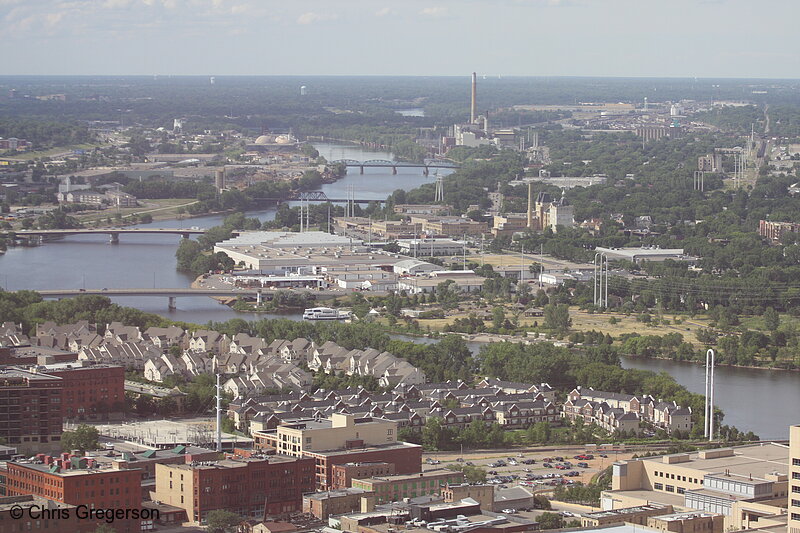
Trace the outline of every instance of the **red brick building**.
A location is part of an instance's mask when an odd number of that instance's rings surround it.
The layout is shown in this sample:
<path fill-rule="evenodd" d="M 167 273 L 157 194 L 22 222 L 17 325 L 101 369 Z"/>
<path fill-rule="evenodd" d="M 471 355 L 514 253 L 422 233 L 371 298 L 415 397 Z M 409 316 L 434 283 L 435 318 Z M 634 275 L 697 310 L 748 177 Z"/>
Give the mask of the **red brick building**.
<path fill-rule="evenodd" d="M 391 475 L 395 474 L 395 467 L 394 463 L 382 462 L 374 462 L 370 463 L 357 463 L 335 464 L 332 466 L 331 489 L 339 489 L 350 488 L 352 479 L 372 478 L 371 477 Z"/>
<path fill-rule="evenodd" d="M 301 511 L 303 493 L 314 492 L 314 461 L 310 459 L 274 455 L 264 458 L 235 458 L 212 462 L 204 462 L 180 465 L 156 464 L 156 488 L 153 498 L 161 503 L 185 509 L 189 520 L 194 523 L 203 523 L 209 511 L 224 509 L 246 517 L 261 520 L 266 516 L 275 517 Z"/>
<path fill-rule="evenodd" d="M 333 466 L 351 463 L 392 463 L 394 470 L 393 474 L 409 474 L 422 472 L 422 446 L 403 442 L 397 442 L 391 444 L 371 446 L 365 448 L 327 451 L 304 451 L 304 456 L 315 459 L 315 467 L 317 490 L 329 490 L 333 488 L 334 483 Z"/>
<path fill-rule="evenodd" d="M 63 381 L 58 377 L 33 373 L 14 367 L 0 368 L 0 436 L 7 444 L 16 447 L 22 454 L 60 450 L 60 443 L 63 422 L 61 402 L 62 386 Z"/>
<path fill-rule="evenodd" d="M 125 469 L 71 468 L 74 466 L 83 466 L 83 461 L 73 458 L 59 463 L 35 464 L 8 462 L 6 474 L 6 495 L 11 496 L 33 495 L 47 498 L 58 502 L 97 509 L 141 509 L 141 490 L 140 486 L 141 472 L 137 469 Z M 139 520 L 128 520 L 114 521 L 113 526 L 118 533 L 138 532 L 141 526 Z"/>
<path fill-rule="evenodd" d="M 65 419 L 74 418 L 81 419 L 92 418 L 110 411 L 118 411 L 123 408 L 125 396 L 124 384 L 125 376 L 125 369 L 121 366 L 100 364 L 88 366 L 83 366 L 76 364 L 60 364 L 37 367 L 36 372 L 62 378 L 62 414 Z"/>

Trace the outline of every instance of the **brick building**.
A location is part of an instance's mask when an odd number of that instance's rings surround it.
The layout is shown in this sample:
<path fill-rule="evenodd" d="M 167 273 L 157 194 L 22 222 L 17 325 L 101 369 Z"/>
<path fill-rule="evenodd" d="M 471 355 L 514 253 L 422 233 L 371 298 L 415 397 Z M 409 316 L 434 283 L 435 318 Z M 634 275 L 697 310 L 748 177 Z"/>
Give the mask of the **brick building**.
<path fill-rule="evenodd" d="M 353 488 L 359 488 L 376 494 L 376 503 L 382 503 L 428 495 L 439 495 L 441 487 L 451 484 L 459 484 L 464 483 L 465 477 L 463 473 L 444 469 L 436 470 L 407 475 L 384 476 L 353 480 L 352 484 Z"/>
<path fill-rule="evenodd" d="M 361 489 L 348 488 L 331 491 L 319 492 L 303 496 L 303 512 L 308 513 L 320 519 L 324 520 L 331 516 L 354 512 L 370 512 L 374 510 L 375 498 L 374 493 L 368 492 Z"/>
<path fill-rule="evenodd" d="M 359 479 L 371 477 L 391 475 L 395 474 L 395 464 L 387 462 L 368 462 L 364 463 L 357 463 L 335 464 L 332 467 L 332 477 L 330 485 L 332 489 L 341 489 L 350 487 L 352 479 Z"/>
<path fill-rule="evenodd" d="M 177 465 L 156 464 L 156 487 L 154 499 L 165 504 L 186 509 L 188 520 L 198 524 L 204 522 L 209 511 L 224 509 L 243 516 L 262 520 L 265 515 L 278 516 L 298 512 L 302 509 L 302 494 L 314 491 L 314 463 L 311 459 L 275 455 L 268 458 L 235 458 L 219 461 Z"/>
<path fill-rule="evenodd" d="M 124 384 L 125 376 L 125 369 L 121 366 L 103 364 L 87 366 L 82 366 L 78 363 L 48 365 L 34 369 L 35 373 L 59 377 L 62 381 L 62 391 L 61 406 L 63 418 L 76 418 L 81 419 L 92 418 L 110 411 L 121 410 L 124 404 L 125 394 Z"/>
<path fill-rule="evenodd" d="M 15 447 L 22 453 L 28 453 L 42 451 L 51 451 L 59 449 L 63 422 L 61 410 L 62 379 L 54 376 L 37 374 L 13 367 L 0 369 L 0 436 L 6 443 Z"/>
<path fill-rule="evenodd" d="M 49 464 L 22 463 L 8 462 L 6 469 L 6 495 L 11 496 L 34 495 L 62 503 L 79 506 L 83 505 L 98 509 L 141 509 L 140 473 L 138 469 L 110 469 L 87 468 L 88 463 L 85 458 L 73 458 L 64 461 L 60 459 Z M 140 528 L 140 520 L 116 520 L 113 525 L 118 533 L 138 532 Z"/>
<path fill-rule="evenodd" d="M 315 463 L 317 490 L 329 490 L 333 483 L 333 465 L 338 465 L 357 462 L 382 462 L 394 464 L 394 470 L 396 474 L 412 474 L 420 472 L 422 468 L 422 447 L 414 444 L 399 442 L 398 443 L 354 449 L 313 452 L 305 452 L 305 456 L 314 459 Z"/>
<path fill-rule="evenodd" d="M 87 523 L 77 518 L 75 506 L 56 502 L 48 499 L 30 495 L 23 496 L 0 497 L 0 533 L 15 533 L 21 531 L 68 531 L 76 533 L 87 533 L 97 528 L 94 523 Z M 12 508 L 22 508 L 24 512 L 23 518 L 19 519 L 11 517 Z M 48 513 L 40 513 L 40 509 L 46 509 Z"/>

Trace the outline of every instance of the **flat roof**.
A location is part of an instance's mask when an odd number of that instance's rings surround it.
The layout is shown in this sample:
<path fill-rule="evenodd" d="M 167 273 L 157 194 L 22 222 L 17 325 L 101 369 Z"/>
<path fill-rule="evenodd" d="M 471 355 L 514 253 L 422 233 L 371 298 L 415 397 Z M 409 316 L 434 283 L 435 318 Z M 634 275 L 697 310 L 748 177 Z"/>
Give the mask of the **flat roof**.
<path fill-rule="evenodd" d="M 666 505 L 655 503 L 649 504 L 618 509 L 583 514 L 583 517 L 588 518 L 602 518 L 614 516 L 620 516 L 629 515 L 652 511 L 659 511 L 665 509 Z"/>
<path fill-rule="evenodd" d="M 411 474 L 403 474 L 383 476 L 375 476 L 368 478 L 359 479 L 359 481 L 384 482 L 398 482 L 415 480 L 441 476 L 462 474 L 460 472 L 442 468 L 440 469 L 430 470 L 419 473 Z"/>
<path fill-rule="evenodd" d="M 270 456 L 258 458 L 250 457 L 244 457 L 233 459 L 225 459 L 217 461 L 200 461 L 191 463 L 162 465 L 171 468 L 190 470 L 202 470 L 239 468 L 243 468 L 252 463 L 262 463 L 275 464 L 295 462 L 304 458 L 281 455 L 270 455 Z"/>
<path fill-rule="evenodd" d="M 394 449 L 409 448 L 421 448 L 420 445 L 404 442 L 395 442 L 395 443 L 375 445 L 348 449 L 338 450 L 316 451 L 305 450 L 304 453 L 312 456 L 329 457 L 374 451 L 390 451 Z"/>
<path fill-rule="evenodd" d="M 787 474 L 789 470 L 789 449 L 786 445 L 774 443 L 741 446 L 732 448 L 733 455 L 722 457 L 703 459 L 698 451 L 688 454 L 690 460 L 669 465 L 663 462 L 661 456 L 637 459 L 662 464 L 666 467 L 692 468 L 710 474 L 723 474 L 728 473 L 735 476 L 742 476 L 749 480 L 751 476 L 764 481 L 766 475 L 775 472 Z"/>
<path fill-rule="evenodd" d="M 334 498 L 365 494 L 369 492 L 359 488 L 344 488 L 340 489 L 309 494 L 304 496 L 306 498 L 316 500 L 324 500 Z"/>

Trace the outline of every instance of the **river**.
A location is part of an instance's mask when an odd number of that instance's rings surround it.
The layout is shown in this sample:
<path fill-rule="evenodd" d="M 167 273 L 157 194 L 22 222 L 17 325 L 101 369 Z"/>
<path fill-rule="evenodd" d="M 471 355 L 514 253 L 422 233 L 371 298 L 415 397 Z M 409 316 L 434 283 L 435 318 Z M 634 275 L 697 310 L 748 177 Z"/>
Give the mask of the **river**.
<path fill-rule="evenodd" d="M 187 287 L 193 279 L 175 269 L 175 251 L 180 238 L 173 236 L 145 235 L 121 235 L 119 245 L 110 245 L 106 236 L 73 236 L 32 248 L 10 248 L 0 259 L 0 284 L 9 290 L 71 288 Z M 746 431 L 752 430 L 763 438 L 786 438 L 789 424 L 800 422 L 793 413 L 800 402 L 800 373 L 730 368 L 721 367 L 716 372 L 716 403 L 726 414 L 725 423 Z M 257 315 L 237 312 L 207 297 L 182 297 L 177 299 L 177 310 L 167 311 L 167 298 L 116 298 L 115 302 L 176 320 L 204 324 L 210 321 L 223 321 L 236 317 L 250 319 L 281 316 L 298 319 L 299 315 Z M 358 198 L 383 199 L 396 189 L 411 190 L 436 178 L 423 176 L 420 170 L 398 168 L 398 175 L 392 175 L 389 169 L 365 168 L 363 176 L 353 169 L 344 179 L 320 187 L 331 198 L 346 198 L 347 185 L 355 185 Z M 623 359 L 623 367 L 667 371 L 692 392 L 703 393 L 704 369 L 698 365 L 646 359 Z M 322 156 L 329 160 L 344 159 L 394 159 L 390 153 L 369 151 L 357 146 L 315 143 Z M 158 221 L 146 226 L 170 228 L 200 227 L 205 228 L 220 224 L 224 215 L 211 215 L 191 219 Z M 275 208 L 247 213 L 264 221 L 274 218 Z M 415 343 L 431 341 L 414 338 Z"/>
<path fill-rule="evenodd" d="M 0 284 L 9 290 L 67 288 L 155 288 L 188 287 L 193 278 L 176 270 L 175 251 L 180 238 L 173 235 L 122 235 L 118 245 L 109 244 L 107 236 L 80 235 L 67 237 L 41 246 L 28 248 L 10 248 L 5 255 L 0 256 Z M 396 189 L 412 189 L 435 180 L 433 176 L 425 177 L 420 169 L 399 167 L 395 176 L 386 168 L 365 168 L 363 176 L 354 168 L 343 178 L 334 183 L 322 185 L 320 189 L 328 196 L 334 198 L 346 198 L 347 186 L 354 185 L 357 198 L 383 200 Z M 299 319 L 300 315 L 257 315 L 237 312 L 206 297 L 182 297 L 177 299 L 177 310 L 167 311 L 167 298 L 155 297 L 113 298 L 116 303 L 159 314 L 174 320 L 204 324 L 210 321 L 222 321 L 237 317 L 249 319 L 280 317 Z M 358 146 L 320 143 L 314 145 L 328 161 L 340 159 L 368 160 L 372 159 L 395 160 L 390 152 L 367 150 Z M 225 215 L 210 215 L 190 219 L 157 221 L 138 227 L 186 228 L 194 226 L 208 228 L 221 223 Z M 276 209 L 271 207 L 260 211 L 247 212 L 247 216 L 259 218 L 262 222 L 274 219 Z"/>
<path fill-rule="evenodd" d="M 745 431 L 752 431 L 764 439 L 788 439 L 788 425 L 800 424 L 800 416 L 797 412 L 797 407 L 800 403 L 800 373 L 776 370 L 723 367 L 715 368 L 715 404 L 725 412 L 724 423 Z M 705 365 L 667 360 L 622 357 L 622 367 L 667 372 L 690 391 L 701 394 L 705 394 Z"/>

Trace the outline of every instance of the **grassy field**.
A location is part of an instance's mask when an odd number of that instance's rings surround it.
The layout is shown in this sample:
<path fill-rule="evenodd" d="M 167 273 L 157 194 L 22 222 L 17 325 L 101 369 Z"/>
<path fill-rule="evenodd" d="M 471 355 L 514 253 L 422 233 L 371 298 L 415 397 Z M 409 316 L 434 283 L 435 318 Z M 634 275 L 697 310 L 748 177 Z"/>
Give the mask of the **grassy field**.
<path fill-rule="evenodd" d="M 101 220 L 104 224 L 106 219 L 110 217 L 113 219 L 118 212 L 122 215 L 123 219 L 127 218 L 135 214 L 150 214 L 154 220 L 163 220 L 177 218 L 177 209 L 182 206 L 186 206 L 194 203 L 198 200 L 190 199 L 139 199 L 140 205 L 134 208 L 107 209 L 102 211 L 95 211 L 83 213 L 79 213 L 72 215 L 85 224 L 91 224 Z"/>
<path fill-rule="evenodd" d="M 670 333 L 679 333 L 683 335 L 685 341 L 700 346 L 701 344 L 696 337 L 696 331 L 708 327 L 710 320 L 706 317 L 696 317 L 692 319 L 665 314 L 662 319 L 669 320 L 670 324 L 650 325 L 637 321 L 635 315 L 627 316 L 617 313 L 610 313 L 594 314 L 583 311 L 576 307 L 571 307 L 570 314 L 573 322 L 571 332 L 580 331 L 584 332 L 593 330 L 608 334 L 615 338 L 619 338 L 623 334 L 637 333 L 641 335 L 664 335 Z M 429 328 L 434 331 L 442 331 L 446 325 L 452 324 L 457 318 L 466 318 L 469 312 L 460 312 L 442 319 L 417 319 L 422 329 Z M 535 328 L 534 323 L 541 327 L 543 323 L 543 317 L 526 317 L 520 316 L 518 320 L 521 326 L 546 333 L 545 328 Z M 505 308 L 507 318 L 511 318 L 514 312 L 509 308 Z M 485 319 L 486 326 L 491 326 L 491 319 Z M 616 323 L 610 323 L 611 317 L 615 318 Z M 675 323 L 676 319 L 681 321 L 680 325 Z"/>

